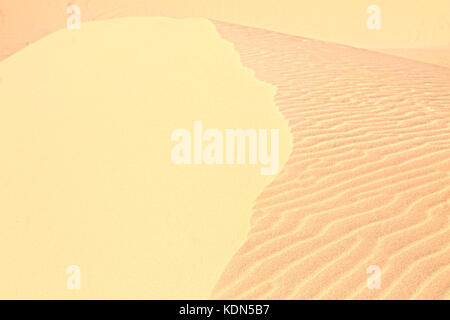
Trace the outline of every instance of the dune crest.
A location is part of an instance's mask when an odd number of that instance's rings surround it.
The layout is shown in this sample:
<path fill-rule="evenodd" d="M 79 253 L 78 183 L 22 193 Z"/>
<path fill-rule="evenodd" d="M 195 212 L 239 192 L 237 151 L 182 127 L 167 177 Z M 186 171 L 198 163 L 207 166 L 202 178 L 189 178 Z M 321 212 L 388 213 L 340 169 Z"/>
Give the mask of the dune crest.
<path fill-rule="evenodd" d="M 383 48 L 375 49 L 376 51 L 388 54 L 406 58 L 414 60 L 433 64 L 445 67 L 450 68 L 450 46 L 445 47 L 431 48 Z"/>

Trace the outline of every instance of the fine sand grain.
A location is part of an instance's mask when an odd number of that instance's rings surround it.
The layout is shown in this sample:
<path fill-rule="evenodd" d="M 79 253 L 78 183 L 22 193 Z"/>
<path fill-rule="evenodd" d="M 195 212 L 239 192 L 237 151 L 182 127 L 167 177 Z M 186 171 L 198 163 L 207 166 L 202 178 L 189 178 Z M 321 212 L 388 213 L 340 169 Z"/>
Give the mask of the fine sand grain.
<path fill-rule="evenodd" d="M 175 165 L 171 160 L 172 147 L 171 134 L 176 129 L 192 130 L 193 120 L 201 120 L 205 128 L 230 129 L 268 128 L 280 130 L 280 168 L 284 165 L 291 150 L 289 127 L 274 102 L 275 87 L 256 79 L 252 70 L 242 66 L 239 56 L 231 44 L 220 37 L 212 23 L 205 19 L 124 18 L 100 22 L 87 23 L 77 32 L 61 30 L 33 44 L 0 63 L 0 184 L 0 252 L 3 260 L 0 266 L 0 298 L 96 298 L 197 299 L 209 296 L 224 267 L 246 238 L 253 201 L 274 176 L 261 176 L 259 166 L 247 164 L 231 165 Z M 68 291 L 66 268 L 74 264 L 81 268 L 81 290 Z"/>
<path fill-rule="evenodd" d="M 446 68 L 364 50 L 252 28 L 215 21 L 219 33 L 234 44 L 245 65 L 255 70 L 258 78 L 277 86 L 276 102 L 284 116 L 288 119 L 293 137 L 293 151 L 285 168 L 257 199 L 254 207 L 248 239 L 236 254 L 225 270 L 213 293 L 213 298 L 285 299 L 290 298 L 365 299 L 450 298 L 450 292 L 450 142 L 450 70 Z M 368 290 L 366 269 L 372 264 L 381 268 L 381 289 Z"/>

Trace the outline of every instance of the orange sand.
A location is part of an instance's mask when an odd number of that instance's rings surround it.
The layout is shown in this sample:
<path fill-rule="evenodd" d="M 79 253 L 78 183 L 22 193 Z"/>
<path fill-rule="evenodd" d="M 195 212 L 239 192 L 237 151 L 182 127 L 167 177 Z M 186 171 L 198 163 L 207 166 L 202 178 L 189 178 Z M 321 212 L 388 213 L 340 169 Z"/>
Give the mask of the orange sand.
<path fill-rule="evenodd" d="M 247 241 L 229 264 L 216 287 L 212 297 L 234 298 L 450 298 L 450 233 L 448 223 L 449 208 L 450 107 L 450 75 L 448 69 L 391 56 L 397 55 L 442 66 L 449 66 L 446 49 L 379 49 L 388 55 L 257 29 L 215 22 L 222 35 L 235 44 L 245 65 L 256 70 L 258 78 L 278 86 L 277 104 L 290 123 L 295 148 L 285 169 L 257 200 L 252 220 L 252 230 Z M 65 26 L 67 16 L 65 9 L 70 2 L 26 1 L 26 6 L 21 2 L 0 0 L 0 61 L 32 43 Z M 195 9 L 178 15 L 172 10 L 155 10 L 148 1 L 95 1 L 79 0 L 84 21 L 134 15 L 157 15 L 192 16 Z M 390 25 L 404 25 L 403 35 L 413 29 L 422 35 L 412 35 L 409 41 L 440 42 L 440 36 L 448 42 L 448 19 L 436 21 L 436 25 L 409 25 L 417 18 L 409 16 L 406 22 L 398 22 L 399 13 L 410 10 L 397 3 L 397 13 L 391 13 Z M 298 18 L 301 11 L 295 11 L 295 20 L 285 19 L 286 12 L 279 12 L 281 27 L 273 20 L 257 21 L 252 8 L 248 24 L 259 24 L 288 31 L 289 27 L 305 26 L 314 34 L 316 26 Z M 331 36 L 341 20 L 354 22 L 358 16 L 358 26 L 364 24 L 364 17 L 352 13 L 352 19 L 344 19 L 333 9 L 334 22 L 322 25 L 321 35 L 330 37 L 332 41 L 343 42 Z M 365 287 L 367 266 L 376 264 L 382 268 L 381 290 L 371 291 Z M 245 22 L 243 17 L 213 13 L 214 17 Z M 381 35 L 371 33 L 380 45 L 396 44 L 395 38 L 384 44 Z M 348 32 L 354 26 L 348 22 L 340 34 L 354 40 Z M 397 34 L 386 28 L 383 33 Z M 421 30 L 430 31 L 431 36 L 425 35 Z M 418 10 L 423 10 L 422 5 L 417 3 Z M 274 17 L 273 10 L 266 10 Z M 209 16 L 204 11 L 200 16 Z"/>
<path fill-rule="evenodd" d="M 259 78 L 277 86 L 276 103 L 289 122 L 294 140 L 294 149 L 286 166 L 277 179 L 257 198 L 252 219 L 252 229 L 247 240 L 228 265 L 214 291 L 213 298 L 285 299 L 290 298 L 367 299 L 450 298 L 450 143 L 450 69 L 363 50 L 215 21 L 219 33 L 234 44 L 245 65 L 254 69 Z M 381 290 L 369 290 L 366 286 L 366 267 L 377 264 L 382 271 Z"/>
<path fill-rule="evenodd" d="M 441 48 L 393 48 L 375 49 L 376 51 L 389 54 L 407 58 L 414 60 L 425 62 L 442 66 L 450 68 L 450 47 L 443 47 Z"/>

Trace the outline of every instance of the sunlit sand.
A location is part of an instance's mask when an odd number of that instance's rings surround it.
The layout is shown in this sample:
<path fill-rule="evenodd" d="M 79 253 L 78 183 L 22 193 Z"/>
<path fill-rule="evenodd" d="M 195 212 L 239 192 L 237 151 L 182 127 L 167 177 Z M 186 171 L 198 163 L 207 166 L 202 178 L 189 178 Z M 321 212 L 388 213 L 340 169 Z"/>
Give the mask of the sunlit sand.
<path fill-rule="evenodd" d="M 2 152 L 0 159 L 0 251 L 3 255 L 0 270 L 0 297 L 9 298 L 207 298 L 223 269 L 245 239 L 254 200 L 274 177 L 261 175 L 259 166 L 248 164 L 213 166 L 206 165 L 178 166 L 171 162 L 171 133 L 177 128 L 191 128 L 194 120 L 202 120 L 205 126 L 222 130 L 229 128 L 277 128 L 280 133 L 280 168 L 284 165 L 290 150 L 290 135 L 287 123 L 274 103 L 275 88 L 255 78 L 254 72 L 242 65 L 232 45 L 218 35 L 212 23 L 203 19 L 126 18 L 105 22 L 86 23 L 76 32 L 64 30 L 51 35 L 0 63 L 0 145 Z M 66 267 L 77 264 L 81 268 L 82 288 L 78 292 L 66 289 Z"/>

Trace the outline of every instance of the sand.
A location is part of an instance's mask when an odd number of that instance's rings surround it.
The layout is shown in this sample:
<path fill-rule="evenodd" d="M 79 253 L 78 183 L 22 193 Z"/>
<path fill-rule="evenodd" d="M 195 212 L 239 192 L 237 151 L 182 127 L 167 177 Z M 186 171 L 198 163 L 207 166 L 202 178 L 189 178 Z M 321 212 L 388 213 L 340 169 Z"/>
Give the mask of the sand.
<path fill-rule="evenodd" d="M 175 165 L 171 160 L 171 133 L 177 129 L 192 130 L 193 120 L 202 120 L 205 129 L 263 128 L 278 129 L 280 134 L 280 167 L 284 165 L 291 149 L 291 138 L 287 123 L 274 103 L 275 87 L 256 79 L 253 70 L 243 67 L 232 45 L 221 38 L 212 23 L 204 19 L 124 18 L 102 22 L 86 23 L 79 32 L 59 31 L 17 53 L 0 63 L 0 194 L 0 250 L 2 257 L 0 268 L 0 298 L 58 298 L 195 299 L 208 298 L 225 265 L 246 239 L 253 201 L 274 176 L 262 176 L 258 165 Z M 81 268 L 81 290 L 68 291 L 66 268 L 74 264 Z M 146 40 L 142 41 L 136 34 L 146 34 Z"/>
<path fill-rule="evenodd" d="M 4 265 L 4 290 L 16 297 L 168 297 L 257 298 L 406 299 L 411 298 L 450 299 L 450 233 L 449 229 L 450 115 L 448 44 L 450 24 L 445 14 L 450 3 L 444 1 L 428 1 L 426 6 L 408 1 L 378 1 L 383 10 L 383 27 L 379 33 L 365 29 L 365 7 L 372 3 L 346 3 L 281 1 L 260 3 L 230 1 L 220 6 L 213 2 L 191 3 L 185 6 L 143 1 L 80 1 L 84 21 L 99 20 L 131 15 L 194 16 L 210 17 L 242 24 L 235 25 L 214 21 L 221 36 L 234 45 L 234 70 L 243 70 L 239 59 L 267 85 L 258 84 L 277 95 L 269 108 L 267 123 L 271 123 L 273 108 L 278 108 L 288 120 L 294 143 L 294 149 L 285 168 L 272 184 L 263 190 L 270 180 L 258 181 L 253 189 L 241 196 L 242 185 L 227 184 L 210 191 L 224 193 L 240 204 L 239 208 L 230 208 L 224 199 L 213 198 L 216 204 L 203 210 L 216 210 L 218 202 L 232 221 L 220 220 L 222 232 L 208 249 L 208 235 L 184 250 L 191 263 L 180 269 L 149 265 L 149 254 L 136 258 L 149 249 L 139 241 L 131 240 L 139 255 L 115 238 L 118 229 L 131 239 L 140 238 L 145 242 L 152 233 L 142 231 L 150 223 L 140 218 L 141 228 L 122 217 L 119 208 L 114 220 L 106 225 L 101 216 L 93 221 L 70 212 L 75 228 L 82 227 L 87 240 L 68 232 L 76 240 L 70 243 L 64 231 L 55 231 L 51 224 L 66 224 L 67 213 L 59 220 L 53 221 L 69 204 L 58 203 L 53 215 L 38 223 L 22 210 L 30 205 L 16 197 L 22 194 L 26 175 L 6 196 L 12 198 L 3 204 L 16 212 L 4 225 L 18 224 L 1 238 L 14 244 L 8 252 L 9 261 L 20 261 L 14 269 L 14 263 Z M 0 59 L 9 64 L 28 45 L 34 52 L 33 43 L 65 26 L 67 1 L 55 2 L 28 0 L 26 13 L 20 4 L 12 1 L 0 3 Z M 67 263 L 73 263 L 73 252 L 77 252 L 83 263 L 109 261 L 90 268 L 83 293 L 69 292 L 60 286 L 66 276 L 62 271 Z M 380 266 L 381 290 L 368 290 L 366 269 L 372 265 Z M 215 258 L 206 261 L 205 254 L 213 246 L 224 246 Z M 232 90 L 250 101 L 258 96 L 235 86 Z M 142 41 L 142 30 L 126 34 L 118 31 L 120 41 L 133 36 Z M 145 276 L 147 270 L 159 269 L 160 282 Z M 179 243 L 170 227 L 165 241 L 174 240 L 172 250 Z M 31 60 L 37 57 L 24 50 L 29 69 L 35 70 Z M 87 206 L 71 201 L 69 206 L 81 212 Z M 231 244 L 224 242 L 231 230 L 238 234 Z M 177 197 L 171 197 L 157 209 L 163 211 Z M 240 25 L 252 25 L 283 32 L 279 33 Z M 214 71 L 222 65 L 222 60 L 209 65 Z M 229 96 L 217 90 L 210 98 Z M 24 95 L 20 85 L 11 94 Z M 55 244 L 55 233 L 65 241 Z M 105 194 L 102 201 L 117 201 Z M 101 231 L 89 229 L 89 225 L 100 226 Z M 192 228 L 185 235 L 204 230 Z M 45 222 L 51 231 L 41 231 Z M 88 252 L 80 243 L 90 243 Z M 49 272 L 41 280 L 35 275 Z M 208 274 L 199 281 L 198 272 Z M 43 154 L 38 166 L 45 166 Z M 35 87 L 30 76 L 28 88 Z M 248 173 L 242 172 L 243 179 L 249 179 Z M 249 207 L 258 197 L 252 212 Z M 26 237 L 17 242 L 17 234 Z M 23 158 L 31 153 L 21 151 Z M 43 210 L 46 201 L 37 206 Z M 38 200 L 34 193 L 31 204 Z M 22 106 L 23 99 L 13 105 Z M 130 268 L 129 260 L 137 262 Z M 39 56 L 45 60 L 45 50 Z M 154 76 L 161 78 L 162 71 Z"/>
<path fill-rule="evenodd" d="M 242 25 L 253 26 L 284 33 L 364 48 L 430 48 L 450 45 L 450 19 L 448 15 L 450 8 L 450 2 L 446 0 L 413 1 L 407 0 L 378 0 L 374 3 L 370 0 L 342 0 L 338 1 L 328 0 L 267 0 L 263 2 L 255 0 L 248 0 L 244 2 L 240 0 L 191 0 L 187 2 L 162 0 L 38 0 L 24 0 L 20 1 L 0 0 L 0 60 L 53 32 L 66 27 L 66 21 L 69 16 L 66 11 L 68 5 L 75 3 L 81 8 L 81 22 L 101 20 L 129 16 L 156 16 L 181 18 L 190 17 L 210 18 Z M 366 22 L 369 16 L 366 12 L 367 8 L 375 3 L 381 8 L 381 29 L 376 31 L 367 29 Z"/>
<path fill-rule="evenodd" d="M 376 51 L 388 54 L 407 58 L 413 60 L 424 62 L 450 68 L 450 47 L 440 47 L 434 48 L 432 47 L 428 48 L 389 48 L 373 49 Z"/>
<path fill-rule="evenodd" d="M 277 86 L 276 103 L 289 122 L 294 141 L 294 149 L 285 168 L 276 179 L 257 199 L 252 217 L 252 229 L 246 242 L 229 263 L 213 293 L 213 298 L 254 299 L 406 299 L 412 298 L 445 299 L 450 298 L 450 229 L 449 225 L 450 201 L 450 69 L 364 50 L 215 21 L 219 33 L 234 44 L 245 65 L 255 70 L 258 78 Z M 381 286 L 379 290 L 369 290 L 366 284 L 368 276 L 366 269 L 373 264 L 381 269 Z"/>

